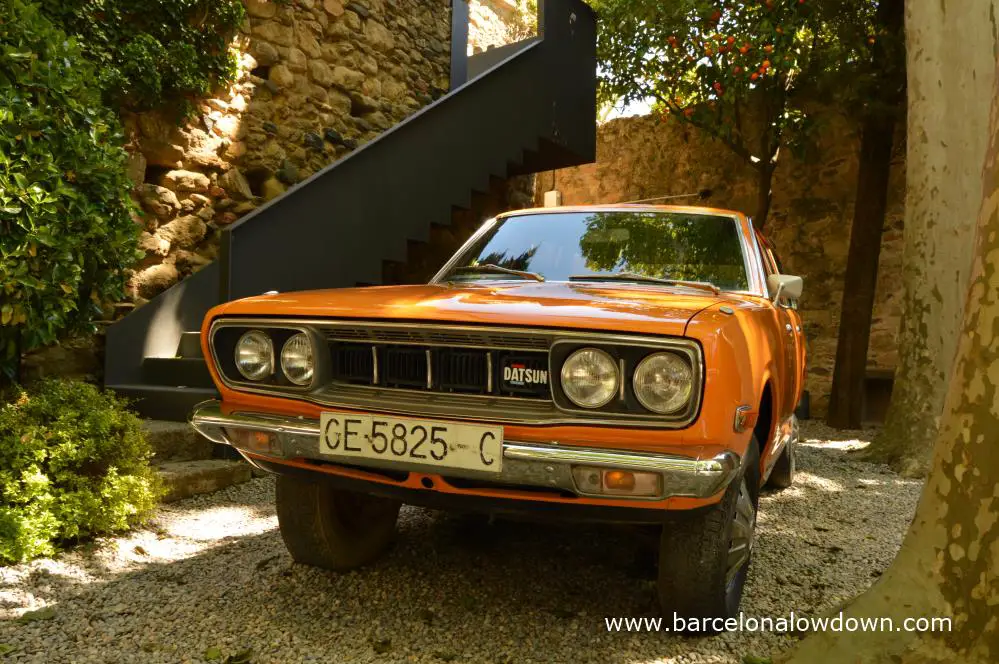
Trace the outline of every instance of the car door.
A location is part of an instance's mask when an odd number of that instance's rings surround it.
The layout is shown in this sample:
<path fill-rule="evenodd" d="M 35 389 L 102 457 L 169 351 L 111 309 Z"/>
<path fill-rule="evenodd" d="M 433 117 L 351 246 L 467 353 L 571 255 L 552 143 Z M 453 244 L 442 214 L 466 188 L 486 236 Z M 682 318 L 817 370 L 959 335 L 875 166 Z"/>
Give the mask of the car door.
<path fill-rule="evenodd" d="M 784 362 L 782 419 L 791 415 L 799 402 L 803 386 L 803 375 L 804 347 L 800 317 L 797 310 L 797 300 L 781 295 L 775 304 L 780 332 Z M 758 237 L 765 271 L 767 275 L 782 273 L 780 262 L 771 244 L 765 237 L 758 233 Z"/>

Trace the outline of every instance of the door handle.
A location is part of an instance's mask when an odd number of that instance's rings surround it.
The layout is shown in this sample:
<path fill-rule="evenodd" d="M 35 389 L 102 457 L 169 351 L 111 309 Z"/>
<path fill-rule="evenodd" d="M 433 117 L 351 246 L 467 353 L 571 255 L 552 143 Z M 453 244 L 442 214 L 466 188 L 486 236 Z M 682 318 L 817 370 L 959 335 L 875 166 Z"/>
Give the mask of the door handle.
<path fill-rule="evenodd" d="M 792 330 L 793 329 L 791 324 L 789 323 L 787 323 L 785 327 L 786 329 L 786 331 L 791 332 Z"/>

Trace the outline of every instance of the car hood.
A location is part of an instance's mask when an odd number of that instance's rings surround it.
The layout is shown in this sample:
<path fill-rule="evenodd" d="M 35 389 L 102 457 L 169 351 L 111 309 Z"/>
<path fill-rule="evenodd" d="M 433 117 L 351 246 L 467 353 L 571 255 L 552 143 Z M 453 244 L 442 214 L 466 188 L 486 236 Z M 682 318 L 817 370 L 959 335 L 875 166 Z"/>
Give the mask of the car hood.
<path fill-rule="evenodd" d="M 682 335 L 688 322 L 695 314 L 716 303 L 730 298 L 727 293 L 718 295 L 701 289 L 654 285 L 551 282 L 494 281 L 476 283 L 350 288 L 283 293 L 246 298 L 224 305 L 223 315 L 420 321 L 588 329 L 659 334 Z"/>

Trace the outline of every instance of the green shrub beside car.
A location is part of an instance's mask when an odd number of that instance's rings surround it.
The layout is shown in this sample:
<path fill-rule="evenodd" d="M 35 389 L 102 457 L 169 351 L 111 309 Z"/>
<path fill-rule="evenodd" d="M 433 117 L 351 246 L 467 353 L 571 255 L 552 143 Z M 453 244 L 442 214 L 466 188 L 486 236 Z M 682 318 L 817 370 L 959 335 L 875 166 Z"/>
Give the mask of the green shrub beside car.
<path fill-rule="evenodd" d="M 123 531 L 141 522 L 156 503 L 160 491 L 157 478 L 148 462 L 153 453 L 144 435 L 139 419 L 125 408 L 125 402 L 86 383 L 48 380 L 19 395 L 0 409 L 0 565 L 54 553 L 60 544 L 98 535 Z"/>

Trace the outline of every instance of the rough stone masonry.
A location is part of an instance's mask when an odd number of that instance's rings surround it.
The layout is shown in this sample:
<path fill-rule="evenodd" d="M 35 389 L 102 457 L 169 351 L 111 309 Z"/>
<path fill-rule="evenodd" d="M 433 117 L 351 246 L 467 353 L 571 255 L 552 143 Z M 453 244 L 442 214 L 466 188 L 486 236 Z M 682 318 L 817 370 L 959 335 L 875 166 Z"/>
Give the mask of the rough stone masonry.
<path fill-rule="evenodd" d="M 200 103 L 194 119 L 184 125 L 154 112 L 126 117 L 133 179 L 137 182 L 136 195 L 143 210 L 141 248 L 146 252 L 130 279 L 130 296 L 139 305 L 216 259 L 219 230 L 363 144 L 445 93 L 450 82 L 450 0 L 246 0 L 248 17 L 232 47 L 239 51 L 239 73 L 232 85 Z"/>

